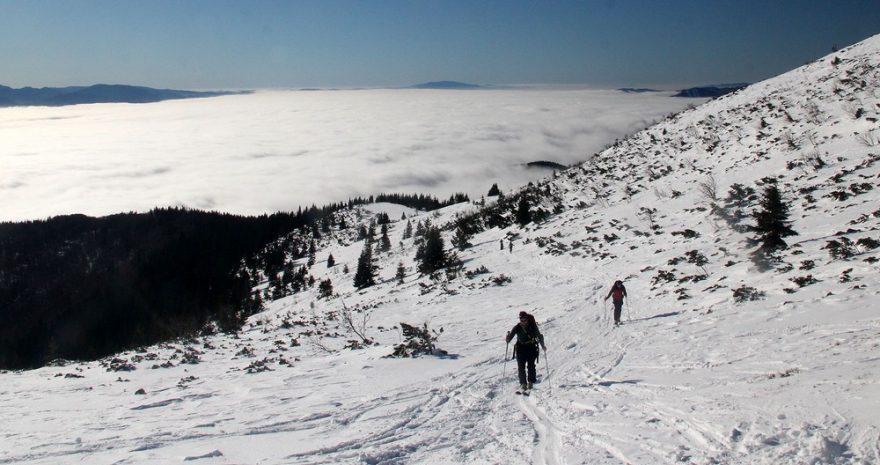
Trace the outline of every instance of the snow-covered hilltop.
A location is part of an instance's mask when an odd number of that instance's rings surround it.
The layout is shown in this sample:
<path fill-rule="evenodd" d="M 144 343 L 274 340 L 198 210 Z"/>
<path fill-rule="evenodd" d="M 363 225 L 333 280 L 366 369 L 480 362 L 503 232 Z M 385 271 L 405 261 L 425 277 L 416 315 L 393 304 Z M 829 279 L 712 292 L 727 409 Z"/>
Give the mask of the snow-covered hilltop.
<path fill-rule="evenodd" d="M 444 233 L 448 249 L 455 220 L 481 212 L 479 204 L 460 204 L 427 214 L 384 204 L 349 212 L 346 221 L 368 221 L 384 210 L 394 222 L 389 225 L 390 250 L 375 252 L 378 283 L 359 291 L 352 286 L 357 262 L 365 244 L 351 230 L 323 235 L 310 273 L 317 282 L 330 279 L 335 296 L 319 299 L 319 286 L 270 302 L 238 337 L 217 335 L 151 347 L 96 363 L 78 363 L 0 375 L 0 463 L 167 463 L 574 464 L 872 464 L 880 462 L 880 247 L 880 37 L 874 37 L 803 67 L 674 116 L 624 140 L 575 167 L 506 197 L 526 196 L 543 219 L 525 226 L 487 227 L 470 238 L 471 247 L 457 252 L 464 268 L 456 278 L 440 272 L 434 280 L 415 271 L 413 238 L 403 238 L 407 222 L 450 226 Z M 535 314 L 548 343 L 538 368 L 541 381 L 530 397 L 514 396 L 516 362 L 506 361 L 504 337 L 522 309 Z M 775 261 L 763 259 L 749 229 L 766 188 L 774 184 L 782 194 L 794 232 Z M 438 331 L 436 345 L 447 354 L 414 358 L 386 358 L 401 341 L 400 322 Z M 630 295 L 622 328 L 612 329 L 605 296 L 614 279 L 624 279 Z M 375 345 L 366 345 L 344 324 L 346 315 Z M 506 225 L 516 212 L 495 211 Z M 396 276 L 399 262 L 405 266 L 402 284 Z"/>

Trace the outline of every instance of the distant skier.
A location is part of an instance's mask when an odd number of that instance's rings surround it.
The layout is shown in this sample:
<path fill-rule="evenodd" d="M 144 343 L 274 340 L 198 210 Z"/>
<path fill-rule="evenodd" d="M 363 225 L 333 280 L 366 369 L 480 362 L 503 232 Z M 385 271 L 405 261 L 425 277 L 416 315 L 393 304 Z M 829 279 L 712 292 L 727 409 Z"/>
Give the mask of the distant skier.
<path fill-rule="evenodd" d="M 614 305 L 614 322 L 615 326 L 620 325 L 621 312 L 624 300 L 627 296 L 627 291 L 621 280 L 616 280 L 607 296 L 603 300 L 607 301 L 610 296 Z"/>
<path fill-rule="evenodd" d="M 531 389 L 536 380 L 536 369 L 535 365 L 539 355 L 539 345 L 546 353 L 546 349 L 543 336 L 540 331 L 533 315 L 521 311 L 519 314 L 519 323 L 513 327 L 513 329 L 507 333 L 506 342 L 509 343 L 515 336 L 517 340 L 514 347 L 514 355 L 517 361 L 519 380 L 522 391 L 525 392 Z M 525 372 L 528 367 L 528 373 Z"/>

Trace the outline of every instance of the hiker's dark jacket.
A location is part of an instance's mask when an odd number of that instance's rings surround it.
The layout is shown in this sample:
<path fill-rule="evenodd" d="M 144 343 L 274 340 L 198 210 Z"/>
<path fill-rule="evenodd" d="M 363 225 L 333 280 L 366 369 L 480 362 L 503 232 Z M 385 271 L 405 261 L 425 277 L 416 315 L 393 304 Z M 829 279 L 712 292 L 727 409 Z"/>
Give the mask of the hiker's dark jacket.
<path fill-rule="evenodd" d="M 538 354 L 538 346 L 544 346 L 544 339 L 536 324 L 532 324 L 528 325 L 528 329 L 524 328 L 520 324 L 516 324 L 508 335 L 508 343 L 515 337 L 516 341 L 514 351 L 517 357 L 535 358 Z"/>

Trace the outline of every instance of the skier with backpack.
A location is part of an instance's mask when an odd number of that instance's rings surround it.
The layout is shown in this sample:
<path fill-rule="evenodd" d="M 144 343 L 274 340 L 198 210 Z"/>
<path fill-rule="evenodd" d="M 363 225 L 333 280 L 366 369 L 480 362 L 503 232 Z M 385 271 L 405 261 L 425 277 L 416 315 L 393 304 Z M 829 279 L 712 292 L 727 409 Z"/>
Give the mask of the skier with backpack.
<path fill-rule="evenodd" d="M 607 301 L 610 296 L 614 305 L 614 325 L 617 326 L 621 324 L 620 318 L 621 316 L 621 312 L 624 300 L 627 296 L 627 291 L 621 280 L 616 280 L 607 296 L 603 300 Z"/>
<path fill-rule="evenodd" d="M 519 314 L 519 323 L 514 326 L 512 330 L 507 333 L 506 340 L 508 344 L 515 336 L 517 340 L 514 346 L 514 356 L 517 360 L 518 368 L 519 381 L 521 389 L 520 393 L 527 394 L 536 381 L 536 363 L 539 357 L 539 345 L 546 353 L 546 347 L 544 343 L 544 338 L 540 331 L 536 322 L 534 316 L 522 310 Z"/>

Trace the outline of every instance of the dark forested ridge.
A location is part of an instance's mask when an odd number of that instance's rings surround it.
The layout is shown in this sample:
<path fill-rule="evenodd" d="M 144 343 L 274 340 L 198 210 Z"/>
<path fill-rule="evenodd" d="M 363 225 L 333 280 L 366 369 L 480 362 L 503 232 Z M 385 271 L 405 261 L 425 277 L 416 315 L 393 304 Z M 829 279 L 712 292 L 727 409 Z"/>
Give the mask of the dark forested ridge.
<path fill-rule="evenodd" d="M 233 325 L 254 309 L 250 277 L 241 260 L 259 252 L 269 241 L 309 221 L 306 214 L 280 214 L 258 217 L 245 217 L 180 209 L 163 209 L 140 214 L 131 213 L 95 218 L 79 215 L 64 216 L 36 222 L 0 224 L 0 360 L 0 368 L 26 368 L 39 366 L 55 358 L 91 359 L 131 347 L 193 333 L 211 320 L 223 325 Z"/>
<path fill-rule="evenodd" d="M 167 89 L 157 89 L 139 86 L 99 84 L 85 87 L 43 88 L 36 88 L 28 87 L 16 89 L 0 85 L 0 107 L 11 106 L 56 106 L 98 103 L 149 103 L 175 99 L 201 98 L 243 93 L 241 92 L 217 91 L 208 92 Z"/>
<path fill-rule="evenodd" d="M 262 309 L 261 297 L 251 289 L 263 280 L 273 281 L 283 273 L 284 262 L 307 256 L 309 242 L 320 236 L 319 225 L 327 227 L 334 212 L 361 204 L 374 202 L 396 202 L 427 211 L 468 199 L 460 193 L 444 202 L 422 194 L 383 194 L 318 208 L 314 206 L 297 212 L 249 217 L 185 209 L 157 209 L 147 213 L 126 213 L 97 218 L 80 215 L 61 216 L 46 220 L 17 223 L 0 223 L 0 369 L 37 368 L 56 358 L 73 359 L 95 359 L 123 350 L 193 334 L 213 321 L 223 330 L 237 330 L 248 316 Z"/>

